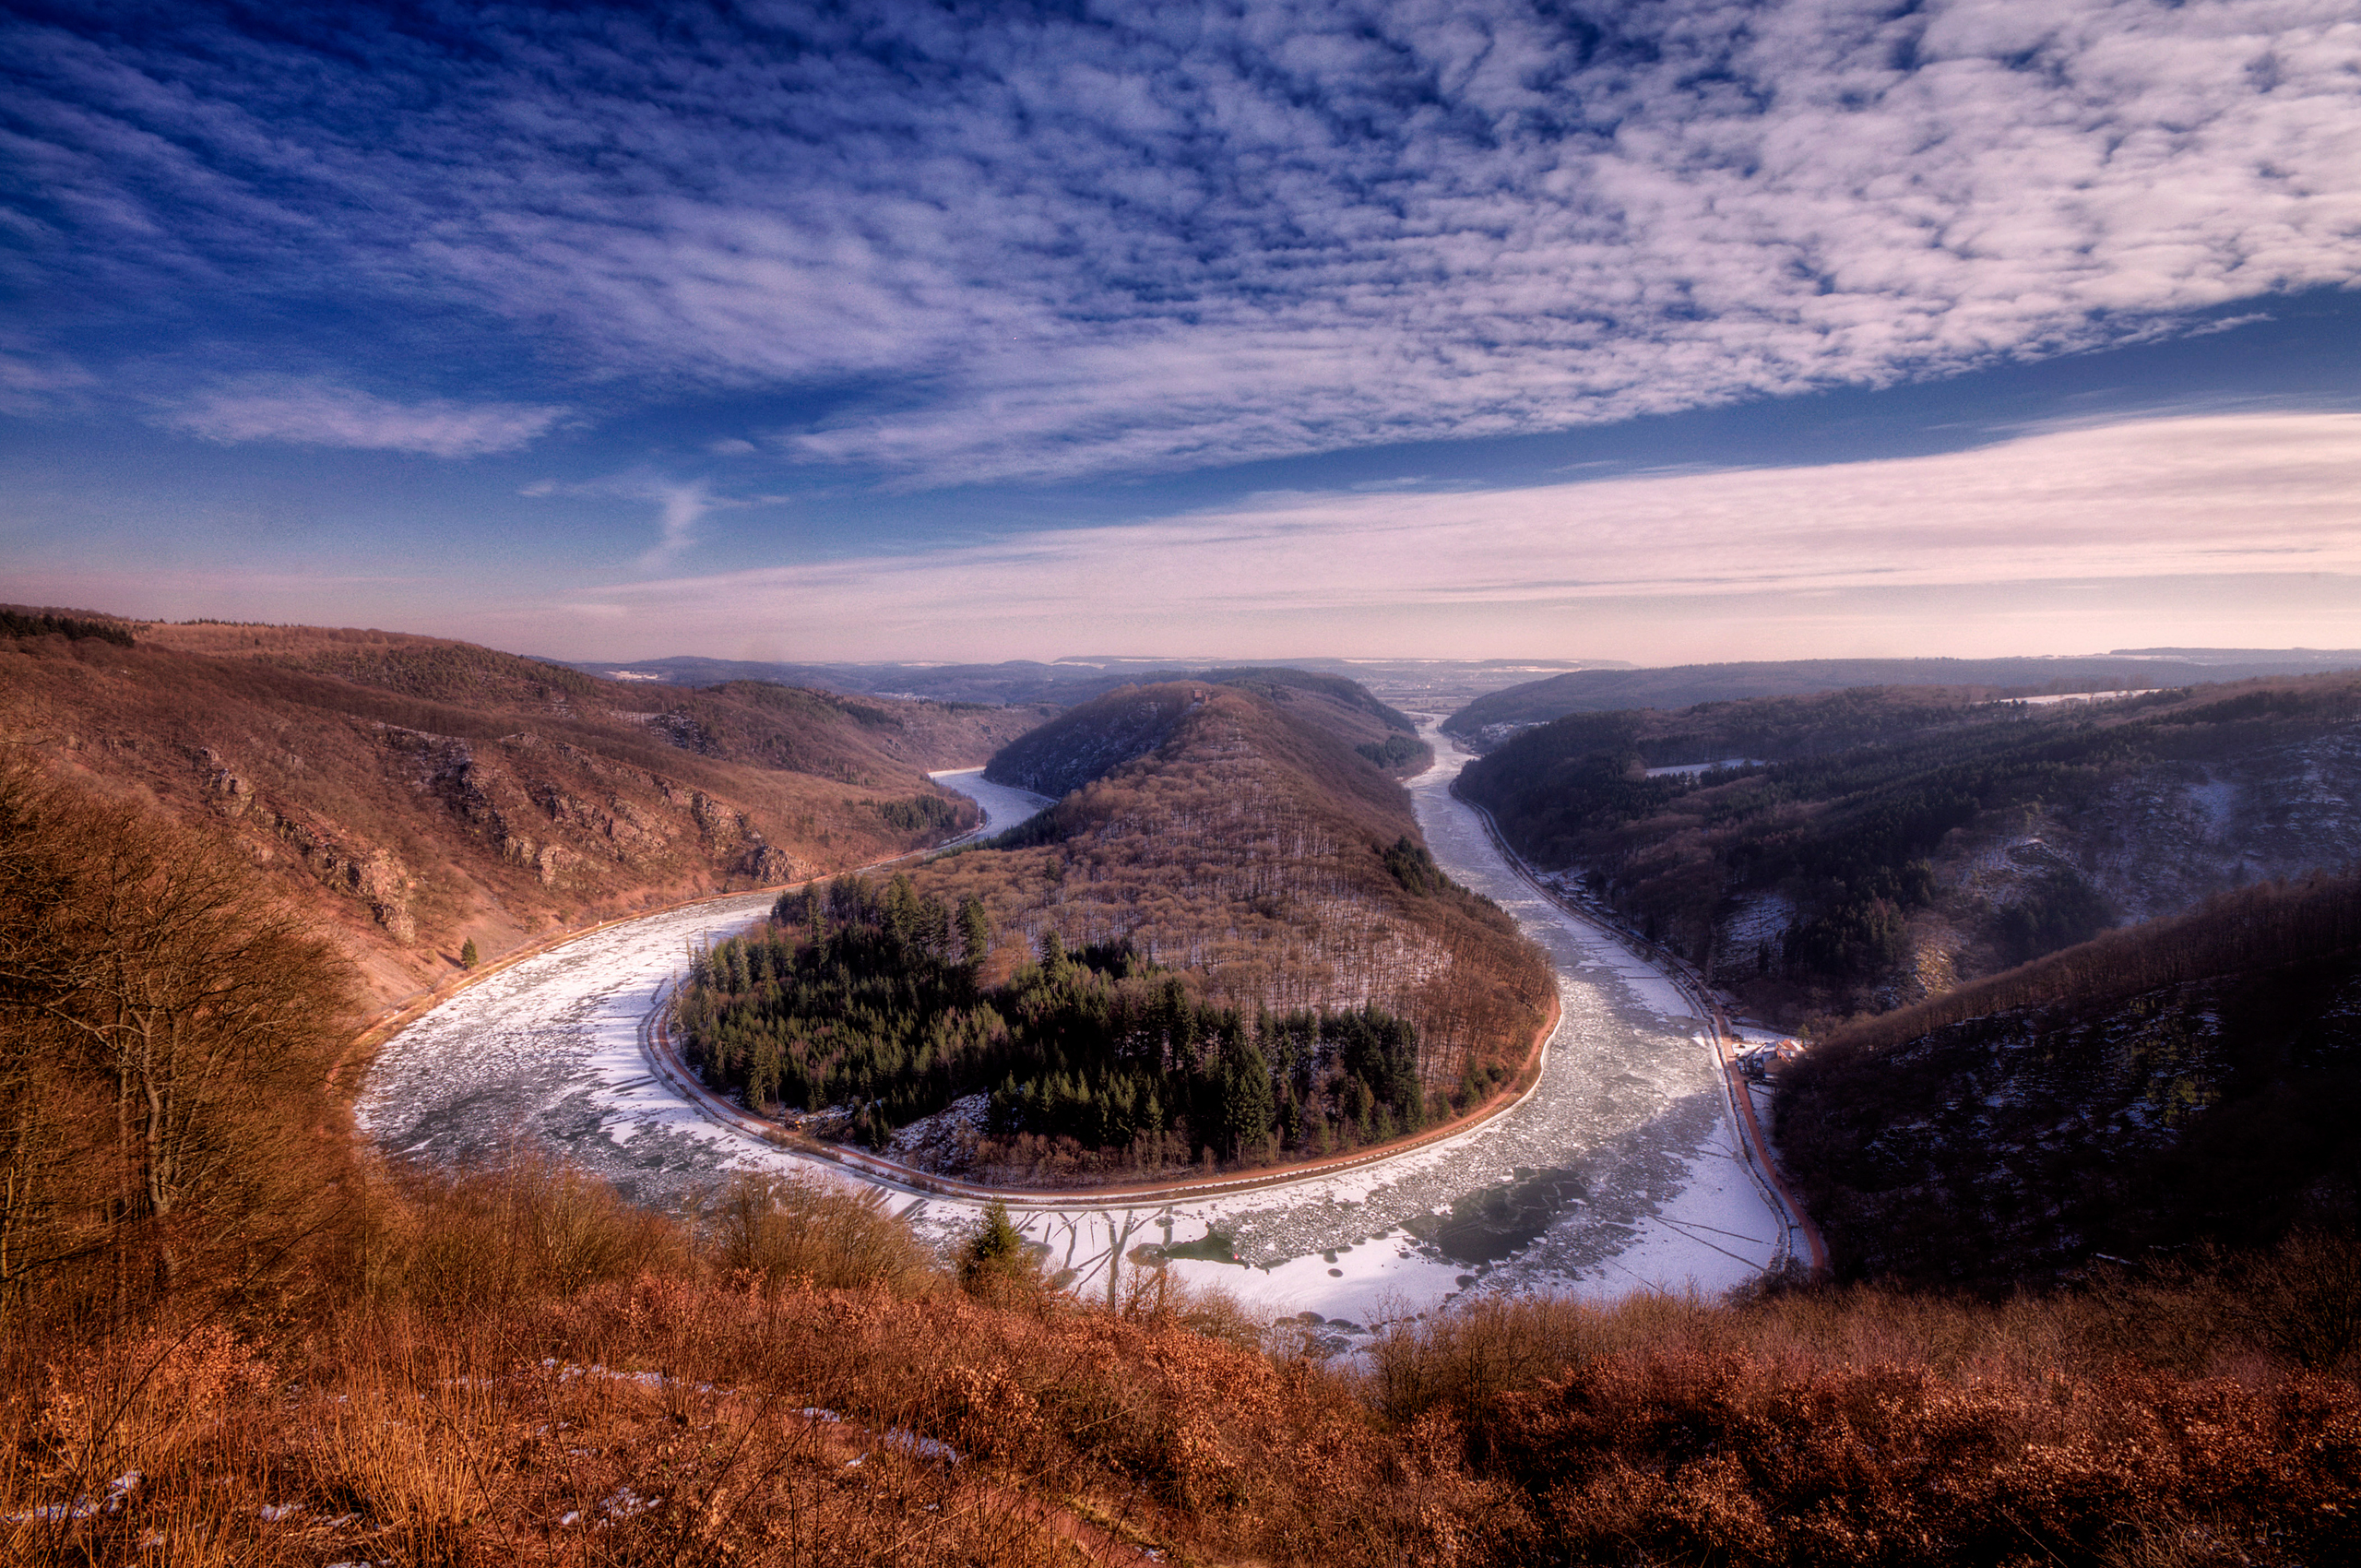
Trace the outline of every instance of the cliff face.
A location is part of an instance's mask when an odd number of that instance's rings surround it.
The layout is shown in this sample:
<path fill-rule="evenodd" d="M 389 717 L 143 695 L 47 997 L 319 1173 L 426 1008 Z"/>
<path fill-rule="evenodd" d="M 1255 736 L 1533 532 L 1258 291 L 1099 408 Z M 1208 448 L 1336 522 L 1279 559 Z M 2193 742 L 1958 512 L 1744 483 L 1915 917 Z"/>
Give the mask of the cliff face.
<path fill-rule="evenodd" d="M 132 644 L 54 635 L 0 638 L 0 725 L 11 741 L 89 786 L 135 797 L 230 840 L 336 933 L 378 1004 L 451 974 L 467 941 L 484 957 L 564 926 L 699 894 L 793 880 L 931 843 L 973 822 L 973 806 L 926 780 L 925 768 L 970 765 L 1041 717 L 1034 711 L 844 698 L 765 687 L 654 693 L 466 645 L 383 634 L 211 625 L 136 628 Z"/>

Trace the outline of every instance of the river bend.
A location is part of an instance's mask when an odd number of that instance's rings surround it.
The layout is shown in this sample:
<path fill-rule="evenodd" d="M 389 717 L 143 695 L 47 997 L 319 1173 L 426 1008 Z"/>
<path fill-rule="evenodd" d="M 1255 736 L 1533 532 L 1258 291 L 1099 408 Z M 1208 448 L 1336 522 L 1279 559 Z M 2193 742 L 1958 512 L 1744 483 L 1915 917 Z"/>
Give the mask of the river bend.
<path fill-rule="evenodd" d="M 1438 1305 L 1464 1292 L 1548 1289 L 1617 1296 L 1637 1288 L 1716 1291 L 1749 1278 L 1778 1259 L 1785 1228 L 1745 1167 L 1714 1055 L 1675 987 L 1611 938 L 1549 902 L 1508 865 L 1474 812 L 1448 793 L 1465 757 L 1430 728 L 1441 761 L 1408 786 L 1436 861 L 1456 879 L 1499 901 L 1550 953 L 1562 1011 L 1534 1091 L 1514 1108 L 1452 1138 L 1347 1172 L 1180 1202 L 1091 1204 L 1086 1194 L 1022 1207 L 1014 1218 L 1081 1291 L 1113 1291 L 1147 1246 L 1192 1283 L 1219 1284 L 1257 1312 L 1323 1320 L 1346 1342 L 1375 1321 Z M 768 909 L 768 893 L 703 903 L 591 932 L 493 975 L 419 1018 L 379 1050 L 358 1107 L 364 1130 L 393 1150 L 441 1160 L 492 1158 L 521 1139 L 542 1142 L 641 1201 L 669 1205 L 739 1169 L 805 1169 L 857 1179 L 710 1119 L 666 1086 L 645 1052 L 643 1025 L 694 946 L 740 931 Z M 976 1223 L 977 1204 L 895 1191 L 892 1199 L 923 1234 L 943 1240 Z M 1041 802 L 967 770 L 936 777 L 985 806 L 990 832 L 1020 819 Z"/>

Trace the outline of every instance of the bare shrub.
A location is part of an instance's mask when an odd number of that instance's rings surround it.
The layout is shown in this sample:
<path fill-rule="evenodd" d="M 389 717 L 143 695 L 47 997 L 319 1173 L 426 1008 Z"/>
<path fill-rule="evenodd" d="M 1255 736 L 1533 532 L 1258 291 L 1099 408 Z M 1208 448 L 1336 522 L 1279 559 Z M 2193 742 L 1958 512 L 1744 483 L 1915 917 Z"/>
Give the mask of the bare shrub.
<path fill-rule="evenodd" d="M 735 1178 L 707 1213 L 717 1261 L 727 1272 L 755 1274 L 772 1285 L 798 1279 L 821 1288 L 880 1287 L 900 1296 L 920 1295 L 941 1284 L 942 1270 L 907 1228 L 888 1212 L 883 1193 L 848 1188 L 818 1178 L 745 1173 Z"/>

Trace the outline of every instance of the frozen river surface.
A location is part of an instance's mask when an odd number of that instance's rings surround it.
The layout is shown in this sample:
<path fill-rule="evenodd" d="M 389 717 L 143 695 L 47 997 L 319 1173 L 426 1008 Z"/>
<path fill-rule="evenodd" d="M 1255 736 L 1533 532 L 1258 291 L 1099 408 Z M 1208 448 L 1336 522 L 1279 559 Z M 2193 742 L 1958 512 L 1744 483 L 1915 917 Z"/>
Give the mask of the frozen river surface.
<path fill-rule="evenodd" d="M 1450 1140 L 1346 1173 L 1197 1200 L 1108 1206 L 1076 1195 L 1017 1207 L 1014 1218 L 1082 1290 L 1113 1290 L 1144 1244 L 1184 1253 L 1167 1264 L 1193 1283 L 1219 1284 L 1258 1312 L 1326 1318 L 1345 1332 L 1470 1291 L 1554 1290 L 1618 1296 L 1639 1288 L 1717 1290 L 1746 1280 L 1778 1259 L 1785 1229 L 1743 1162 L 1714 1051 L 1675 987 L 1609 937 L 1555 907 L 1509 867 L 1472 811 L 1448 793 L 1464 758 L 1430 731 L 1442 761 L 1409 786 L 1434 856 L 1455 878 L 1499 901 L 1550 952 L 1563 1011 L 1536 1087 L 1520 1105 Z M 771 895 L 747 895 L 647 918 L 589 934 L 492 977 L 419 1019 L 384 1046 L 362 1089 L 362 1124 L 390 1148 L 442 1159 L 492 1156 L 520 1140 L 540 1140 L 644 1201 L 670 1204 L 739 1169 L 802 1169 L 856 1180 L 708 1118 L 665 1086 L 644 1051 L 643 1026 L 694 946 L 740 930 L 766 911 Z M 1013 824 L 1041 803 L 968 771 L 936 776 L 985 806 L 990 831 Z M 895 1200 L 921 1232 L 943 1239 L 976 1223 L 978 1205 L 898 1192 Z"/>

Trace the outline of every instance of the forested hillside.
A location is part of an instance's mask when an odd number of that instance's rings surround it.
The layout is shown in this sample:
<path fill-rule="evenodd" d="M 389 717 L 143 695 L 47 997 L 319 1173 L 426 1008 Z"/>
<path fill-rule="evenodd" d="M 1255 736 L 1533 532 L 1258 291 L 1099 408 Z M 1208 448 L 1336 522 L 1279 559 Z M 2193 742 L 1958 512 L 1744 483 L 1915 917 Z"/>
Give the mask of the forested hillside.
<path fill-rule="evenodd" d="M 1616 916 L 1677 949 L 1762 1011 L 1795 1021 L 1900 1004 L 2083 939 L 2118 922 L 2173 912 L 2221 888 L 2349 861 L 2361 833 L 2361 679 L 2337 674 L 2189 689 L 2097 704 L 1976 703 L 1956 691 L 1890 688 L 1658 711 L 1572 716 L 1525 731 L 1467 767 L 1458 788 L 1491 812 L 1519 850 Z"/>
<path fill-rule="evenodd" d="M 1067 710 L 1000 751 L 987 766 L 986 778 L 1057 799 L 1121 765 L 1167 744 L 1182 720 L 1216 685 L 1248 693 L 1286 713 L 1291 720 L 1339 739 L 1382 772 L 1399 778 L 1423 770 L 1433 755 L 1408 718 L 1343 678 L 1283 668 L 1216 670 L 1183 680 L 1122 687 Z"/>
<path fill-rule="evenodd" d="M 972 804 L 931 784 L 924 769 L 973 764 L 1041 718 L 1039 711 L 849 698 L 745 683 L 705 691 L 633 686 L 465 644 L 382 633 L 219 624 L 154 625 L 17 612 L 0 637 L 0 731 L 60 773 L 154 805 L 264 868 L 361 967 L 365 992 L 380 1002 L 454 973 L 469 943 L 483 959 L 563 926 L 688 896 L 792 880 L 941 840 L 975 821 Z"/>
<path fill-rule="evenodd" d="M 1783 1075 L 1778 1107 L 1779 1142 L 1844 1273 L 1934 1282 L 2008 1283 L 2081 1265 L 2098 1253 L 2141 1260 L 2201 1242 L 2268 1246 L 2301 1224 L 2351 1232 L 2361 1203 L 2361 876 L 2267 884 L 2216 897 L 2189 913 L 2126 929 L 1924 1003 L 1837 1030 Z"/>
<path fill-rule="evenodd" d="M 1552 990 L 1546 963 L 1501 911 L 1442 877 L 1425 849 L 1405 791 L 1330 726 L 1385 724 L 1367 707 L 1320 692 L 1275 702 L 1245 683 L 1190 683 L 1118 692 L 1064 716 L 996 758 L 989 776 L 1052 783 L 1101 771 L 999 843 L 940 858 L 912 872 L 906 890 L 843 888 L 816 921 L 810 906 L 788 908 L 759 952 L 724 950 L 711 1011 L 693 1019 L 700 1051 L 756 1103 L 864 1105 L 859 1134 L 874 1138 L 966 1093 L 993 1094 L 995 1146 L 967 1153 L 1038 1174 L 1187 1161 L 1303 1156 L 1407 1130 L 1494 1094 L 1524 1062 Z"/>
<path fill-rule="evenodd" d="M 1983 699 L 2058 693 L 2143 690 L 2246 679 L 2361 669 L 2361 651 L 2153 648 L 2081 658 L 1804 659 L 1572 671 L 1481 695 L 1443 721 L 1444 731 L 1479 747 L 1493 746 L 1523 728 L 1577 713 L 1602 713 L 1643 708 L 1677 709 L 1698 705 L 1825 693 L 1849 688 L 1905 686 L 1954 688 L 1964 696 Z"/>

